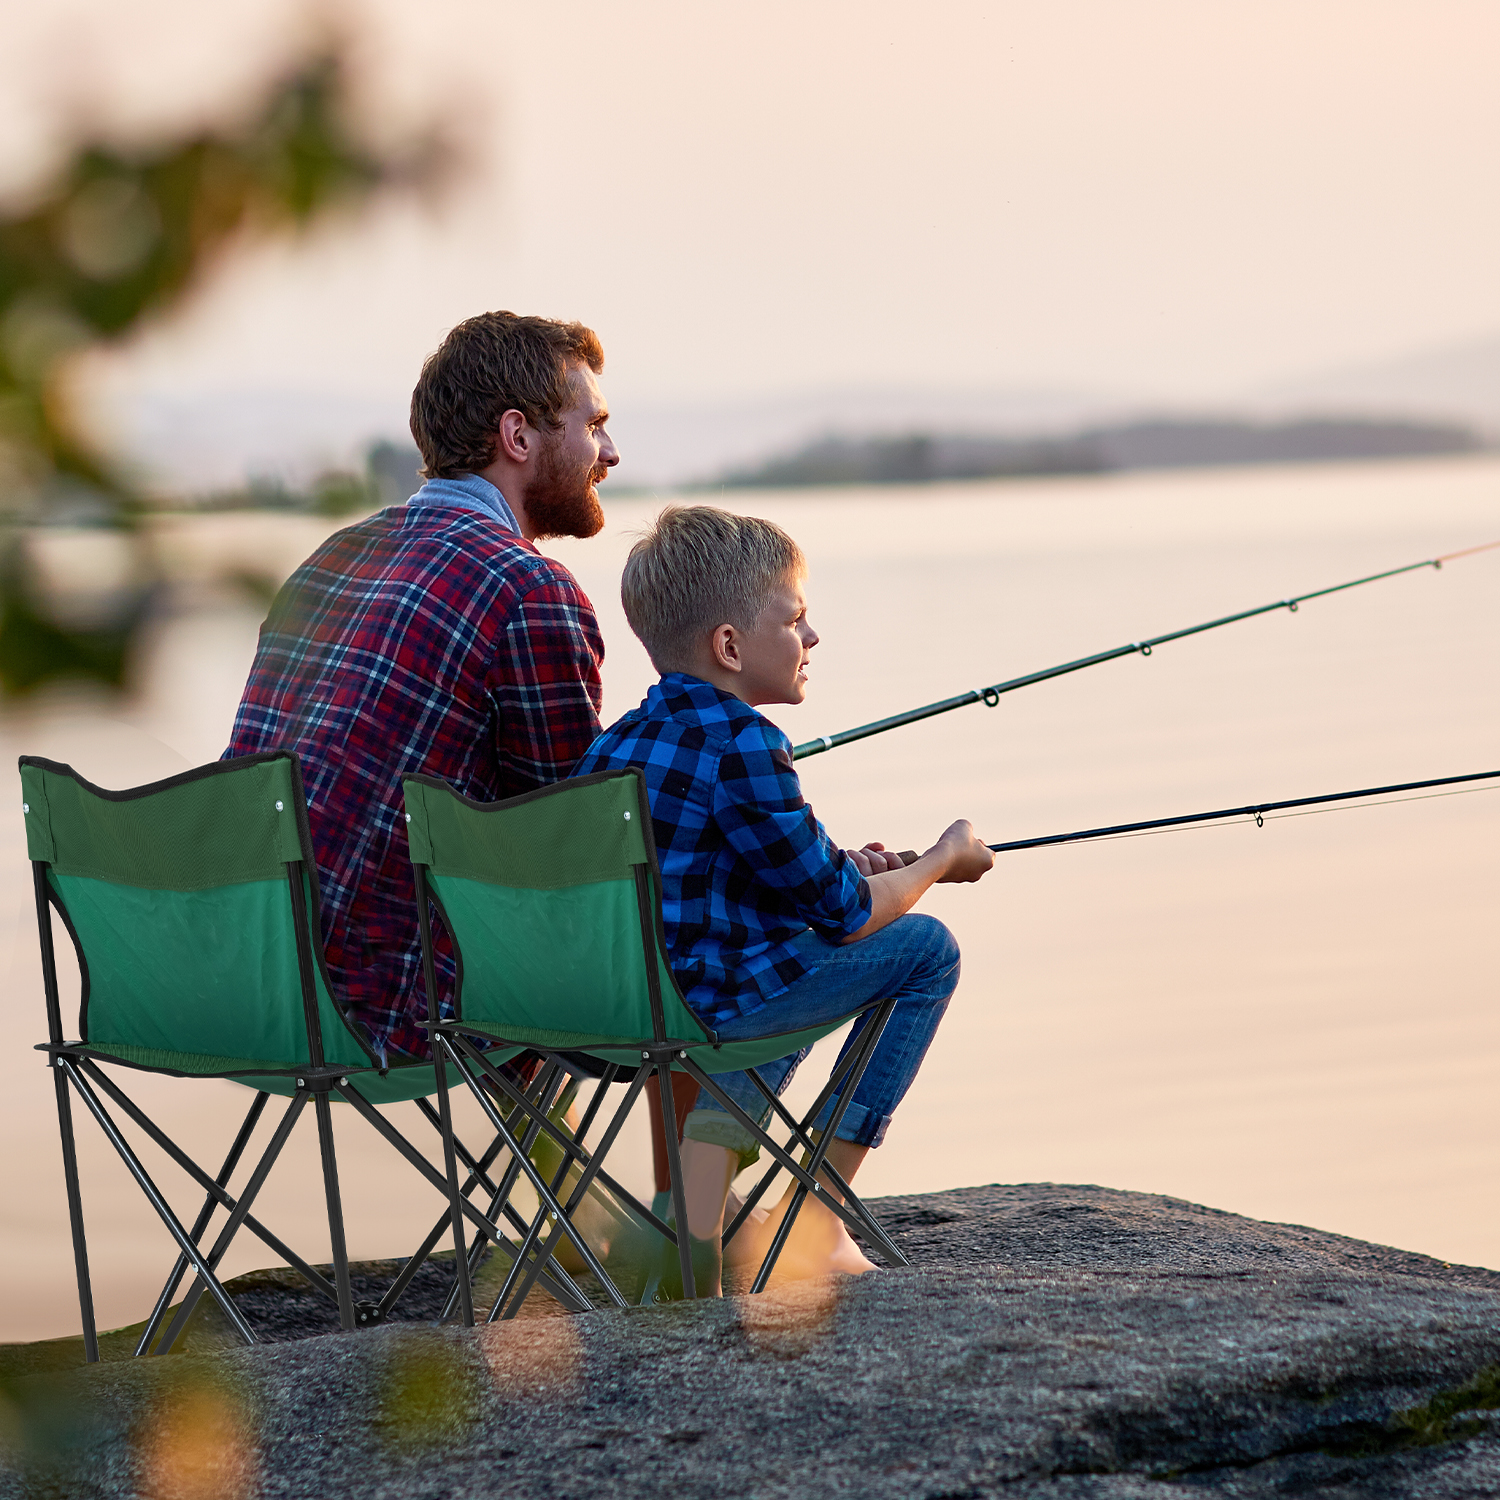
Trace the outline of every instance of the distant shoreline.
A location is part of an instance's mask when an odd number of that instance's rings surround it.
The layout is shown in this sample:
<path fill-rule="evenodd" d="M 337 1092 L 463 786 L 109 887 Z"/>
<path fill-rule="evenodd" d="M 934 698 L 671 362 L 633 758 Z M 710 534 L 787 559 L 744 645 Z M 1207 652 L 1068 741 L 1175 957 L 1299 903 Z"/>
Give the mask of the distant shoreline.
<path fill-rule="evenodd" d="M 961 434 L 918 430 L 901 436 L 823 436 L 787 454 L 724 472 L 705 483 L 730 488 L 753 488 L 912 484 L 949 480 L 1071 476 L 1167 469 L 1339 462 L 1469 454 L 1488 450 L 1478 431 L 1462 424 L 1379 418 L 1312 417 L 1283 421 L 1167 417 L 1093 426 L 1067 433 L 1029 436 Z"/>

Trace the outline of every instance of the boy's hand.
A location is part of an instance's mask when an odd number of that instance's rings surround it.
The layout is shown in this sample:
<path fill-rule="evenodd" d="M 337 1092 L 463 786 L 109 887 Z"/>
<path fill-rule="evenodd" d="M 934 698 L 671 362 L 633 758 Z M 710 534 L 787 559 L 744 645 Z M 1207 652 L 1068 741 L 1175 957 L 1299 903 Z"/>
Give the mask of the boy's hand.
<path fill-rule="evenodd" d="M 882 842 L 870 842 L 860 849 L 844 851 L 855 864 L 861 875 L 869 876 L 903 868 L 905 862 L 900 854 L 886 850 Z"/>
<path fill-rule="evenodd" d="M 994 855 L 975 834 L 971 824 L 966 820 L 960 819 L 951 825 L 927 854 L 939 853 L 944 856 L 947 866 L 945 873 L 938 877 L 938 883 L 969 883 L 979 880 L 994 864 Z"/>

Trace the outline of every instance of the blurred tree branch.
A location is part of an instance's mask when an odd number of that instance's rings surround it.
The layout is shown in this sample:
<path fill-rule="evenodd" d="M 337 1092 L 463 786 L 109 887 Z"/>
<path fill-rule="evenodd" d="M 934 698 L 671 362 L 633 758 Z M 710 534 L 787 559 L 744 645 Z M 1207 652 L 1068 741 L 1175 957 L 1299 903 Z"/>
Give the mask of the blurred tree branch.
<path fill-rule="evenodd" d="M 259 109 L 241 122 L 134 151 L 98 141 L 82 143 L 23 207 L 0 213 L 0 524 L 0 692 L 14 697 L 60 677 L 87 677 L 119 689 L 129 680 L 132 650 L 160 587 L 145 517 L 150 505 L 131 478 L 92 442 L 70 400 L 70 367 L 81 352 L 125 339 L 174 309 L 214 271 L 226 251 L 248 239 L 297 232 L 337 210 L 359 208 L 383 187 L 430 181 L 446 154 L 434 139 L 382 151 L 364 142 L 350 121 L 341 58 L 335 48 L 270 87 Z M 90 610 L 57 605 L 31 555 L 27 533 L 60 522 L 112 531 L 123 558 L 117 578 Z"/>

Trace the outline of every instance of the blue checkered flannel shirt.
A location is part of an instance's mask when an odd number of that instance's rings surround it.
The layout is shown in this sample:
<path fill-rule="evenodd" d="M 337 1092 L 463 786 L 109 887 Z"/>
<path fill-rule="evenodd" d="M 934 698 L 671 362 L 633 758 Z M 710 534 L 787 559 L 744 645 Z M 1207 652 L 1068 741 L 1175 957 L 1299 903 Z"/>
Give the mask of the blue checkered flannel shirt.
<path fill-rule="evenodd" d="M 637 765 L 646 779 L 662 879 L 663 915 L 671 966 L 689 1006 L 711 1027 L 760 1009 L 811 970 L 793 949 L 791 940 L 810 929 L 834 943 L 864 926 L 872 911 L 869 885 L 846 854 L 832 843 L 802 796 L 788 737 L 752 707 L 694 676 L 672 671 L 650 689 L 644 702 L 597 737 L 574 769 L 575 775 Z"/>

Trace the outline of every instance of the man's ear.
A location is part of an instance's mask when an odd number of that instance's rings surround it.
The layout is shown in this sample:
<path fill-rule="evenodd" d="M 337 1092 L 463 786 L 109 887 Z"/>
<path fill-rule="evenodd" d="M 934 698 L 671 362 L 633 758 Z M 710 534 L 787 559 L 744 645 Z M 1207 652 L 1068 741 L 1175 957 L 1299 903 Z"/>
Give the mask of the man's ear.
<path fill-rule="evenodd" d="M 737 673 L 743 670 L 738 637 L 739 633 L 733 625 L 726 623 L 715 628 L 711 637 L 710 646 L 714 661 L 721 669 Z"/>
<path fill-rule="evenodd" d="M 502 457 L 513 463 L 523 464 L 535 453 L 538 435 L 523 413 L 515 409 L 509 409 L 502 414 L 497 435 L 497 457 Z"/>

